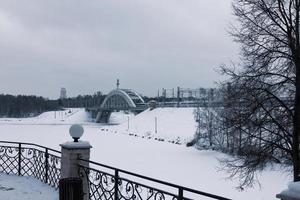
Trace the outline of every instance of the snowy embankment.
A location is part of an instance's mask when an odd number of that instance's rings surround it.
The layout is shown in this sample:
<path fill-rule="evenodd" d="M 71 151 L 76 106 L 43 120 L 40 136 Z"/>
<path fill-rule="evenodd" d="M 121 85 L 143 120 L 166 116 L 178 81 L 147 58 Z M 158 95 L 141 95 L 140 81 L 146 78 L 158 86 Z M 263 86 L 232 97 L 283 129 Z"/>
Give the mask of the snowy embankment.
<path fill-rule="evenodd" d="M 135 116 L 121 112 L 117 113 L 113 113 L 110 119 L 110 123 L 119 123 L 119 125 L 113 126 L 106 126 L 101 129 L 103 131 L 108 131 L 114 133 L 121 133 L 149 139 L 151 138 L 156 140 L 163 141 L 180 144 L 184 144 L 192 140 L 195 134 L 197 125 L 194 118 L 194 108 L 156 108 L 158 109 L 151 110 L 147 109 L 147 110 Z"/>
<path fill-rule="evenodd" d="M 58 192 L 54 189 L 43 183 L 33 178 L 29 177 L 21 177 L 13 175 L 0 174 L 0 199 L 3 200 L 57 200 L 59 199 L 58 194 Z"/>
<path fill-rule="evenodd" d="M 85 108 L 66 108 L 65 110 L 59 111 L 53 111 L 45 112 L 40 115 L 36 117 L 26 118 L 0 118 L 0 123 L 11 124 L 34 124 L 43 125 L 48 124 L 53 125 L 68 124 L 79 123 L 84 124 L 92 122 L 92 120 L 89 113 L 85 112 Z"/>
<path fill-rule="evenodd" d="M 275 199 L 276 194 L 282 191 L 287 185 L 291 178 L 285 173 L 277 167 L 260 172 L 259 177 L 261 187 L 258 186 L 242 191 L 237 190 L 238 181 L 225 179 L 229 176 L 223 171 L 219 171 L 220 166 L 218 159 L 226 158 L 227 155 L 213 151 L 200 151 L 193 148 L 188 148 L 183 145 L 175 145 L 170 143 L 144 139 L 140 137 L 131 137 L 126 133 L 126 122 L 117 126 L 104 126 L 100 124 L 84 123 L 85 134 L 83 135 L 82 139 L 90 142 L 93 147 L 91 150 L 91 160 L 158 179 L 226 197 L 239 200 L 264 200 Z M 32 119 L 30 124 L 24 124 L 24 121 L 11 123 L 0 120 L 0 132 L 2 140 L 29 142 L 35 143 L 60 150 L 59 144 L 71 140 L 68 131 L 70 122 L 66 119 L 56 124 L 46 124 L 45 118 L 42 127 L 38 118 Z M 163 132 L 162 126 L 158 124 L 158 134 L 168 137 L 173 134 L 177 136 L 186 137 L 192 137 L 194 133 L 191 127 L 189 132 L 181 127 L 180 123 L 193 119 L 192 109 L 178 111 L 179 112 L 189 112 L 188 117 L 183 114 L 181 119 L 176 115 L 177 111 L 170 111 L 170 114 L 164 113 L 167 119 L 173 120 L 173 124 L 163 123 L 166 128 L 166 132 Z M 151 130 L 154 136 L 153 128 L 147 120 L 152 121 L 154 116 L 157 116 L 159 123 L 164 121 L 160 115 L 154 115 L 164 111 L 157 109 L 154 111 L 147 111 L 130 119 L 130 128 L 135 128 L 134 124 L 141 124 L 137 128 L 135 133 L 142 136 L 147 131 Z M 84 115 L 84 110 L 74 113 L 74 118 Z M 177 127 L 178 130 L 170 131 L 167 127 Z M 186 124 L 193 128 L 191 120 Z M 175 115 L 177 120 L 171 118 Z M 117 134 L 124 132 L 125 134 Z"/>

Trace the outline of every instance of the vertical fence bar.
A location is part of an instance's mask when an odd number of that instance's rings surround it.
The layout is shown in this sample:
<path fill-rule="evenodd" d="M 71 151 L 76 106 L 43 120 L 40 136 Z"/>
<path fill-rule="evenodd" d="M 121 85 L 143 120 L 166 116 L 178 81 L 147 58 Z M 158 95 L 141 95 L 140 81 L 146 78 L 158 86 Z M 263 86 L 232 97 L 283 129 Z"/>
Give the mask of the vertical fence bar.
<path fill-rule="evenodd" d="M 49 165 L 48 160 L 49 156 L 48 152 L 48 148 L 45 148 L 45 183 L 48 183 L 48 175 Z"/>
<path fill-rule="evenodd" d="M 183 200 L 183 190 L 180 186 L 180 188 L 177 189 L 179 189 L 178 194 L 178 200 Z"/>
<path fill-rule="evenodd" d="M 21 176 L 21 143 L 19 143 L 18 146 L 18 175 Z"/>
<path fill-rule="evenodd" d="M 118 200 L 118 189 L 119 175 L 119 171 L 117 170 L 115 170 L 115 175 L 114 179 L 115 177 L 114 189 L 115 193 L 114 194 L 114 200 Z"/>

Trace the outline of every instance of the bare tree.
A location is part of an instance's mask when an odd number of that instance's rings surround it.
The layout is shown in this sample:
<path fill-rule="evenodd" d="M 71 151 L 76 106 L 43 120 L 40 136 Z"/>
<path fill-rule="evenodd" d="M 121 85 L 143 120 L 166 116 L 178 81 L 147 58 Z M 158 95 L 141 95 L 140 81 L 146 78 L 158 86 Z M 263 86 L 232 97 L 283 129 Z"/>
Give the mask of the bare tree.
<path fill-rule="evenodd" d="M 224 98 L 224 109 L 218 114 L 225 124 L 224 133 L 228 135 L 227 140 L 227 146 L 228 152 L 236 155 L 233 159 L 225 160 L 226 168 L 231 174 L 240 176 L 241 186 L 252 185 L 255 172 L 262 169 L 271 162 L 278 162 L 291 165 L 293 153 L 291 149 L 292 145 L 292 117 L 290 114 L 293 103 L 283 96 L 280 90 L 276 91 L 280 84 L 275 87 L 268 88 L 264 85 L 261 85 L 256 78 L 245 79 L 238 76 L 231 78 L 232 84 L 231 89 L 226 91 L 225 95 L 231 95 L 229 99 Z M 273 95 L 269 95 L 264 90 L 271 91 L 273 88 L 273 93 L 280 97 L 281 100 L 277 100 Z M 282 106 L 281 101 L 283 101 L 287 107 Z"/>
<path fill-rule="evenodd" d="M 232 100 L 230 110 L 230 114 L 225 117 L 229 127 L 231 136 L 235 134 L 239 139 L 240 150 L 238 159 L 227 162 L 228 169 L 234 175 L 238 174 L 244 177 L 242 184 L 249 185 L 253 179 L 255 170 L 263 168 L 266 162 L 271 160 L 279 162 L 292 162 L 294 171 L 294 181 L 300 181 L 299 139 L 300 137 L 300 53 L 299 24 L 300 0 L 234 0 L 233 5 L 234 14 L 239 22 L 239 26 L 232 29 L 232 35 L 236 41 L 241 45 L 241 59 L 240 63 L 230 66 L 223 66 L 222 71 L 226 74 L 231 76 L 229 82 L 232 86 L 231 92 Z"/>

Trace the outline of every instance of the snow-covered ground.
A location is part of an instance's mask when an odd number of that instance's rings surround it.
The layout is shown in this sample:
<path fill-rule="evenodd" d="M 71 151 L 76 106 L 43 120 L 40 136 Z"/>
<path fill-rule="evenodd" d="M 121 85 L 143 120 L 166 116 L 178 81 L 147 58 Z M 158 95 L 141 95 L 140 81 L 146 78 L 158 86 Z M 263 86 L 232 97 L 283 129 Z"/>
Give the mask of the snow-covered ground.
<path fill-rule="evenodd" d="M 100 124 L 84 123 L 85 133 L 81 140 L 89 140 L 93 147 L 91 153 L 91 160 L 148 176 L 211 193 L 234 199 L 245 200 L 264 200 L 275 199 L 275 195 L 285 189 L 288 182 L 292 179 L 287 174 L 278 169 L 266 170 L 260 173 L 259 177 L 261 186 L 240 191 L 236 189 L 238 182 L 235 180 L 227 180 L 228 175 L 223 171 L 219 171 L 218 167 L 220 167 L 218 160 L 228 156 L 214 151 L 200 151 L 193 148 L 188 148 L 183 145 L 175 145 L 170 143 L 139 137 L 132 137 L 127 134 L 121 134 L 127 128 L 126 123 L 118 126 L 104 126 Z M 18 122 L 17 120 L 7 121 L 4 120 L 0 121 L 0 128 L 1 140 L 20 141 L 37 143 L 60 150 L 59 144 L 71 140 L 68 134 L 69 124 L 67 117 L 63 122 L 54 124 L 47 124 L 45 118 L 42 126 L 39 124 L 38 117 L 36 120 L 30 119 L 31 123 Z M 173 135 L 184 137 L 191 137 L 194 133 L 192 131 L 193 125 L 189 125 L 193 116 L 173 117 L 177 115 L 175 109 L 173 114 L 169 114 L 169 118 L 178 130 L 172 131 L 165 129 L 158 125 L 158 135 L 164 135 L 160 137 L 169 137 Z M 158 122 L 164 122 L 166 128 L 169 123 L 168 118 L 162 119 L 159 112 L 166 116 L 172 110 L 157 110 L 157 114 L 150 114 L 155 111 L 148 111 L 130 119 L 129 122 L 133 129 L 136 127 L 132 124 L 146 124 L 137 128 L 135 133 L 142 136 L 144 132 L 140 130 L 147 130 L 147 127 L 153 128 L 147 125 L 148 121 L 152 121 L 150 115 L 158 117 Z M 73 116 L 80 115 L 84 115 L 84 110 L 80 110 Z M 192 110 L 179 111 L 180 112 L 189 112 L 192 116 Z M 88 122 L 88 118 L 82 120 Z M 182 129 L 181 126 L 189 126 Z M 180 131 L 187 129 L 184 133 Z M 184 123 L 187 121 L 185 125 L 179 123 Z"/>
<path fill-rule="evenodd" d="M 58 192 L 54 189 L 43 183 L 33 178 L 29 177 L 21 177 L 13 175 L 0 174 L 0 199 L 3 200 L 57 200 L 59 199 L 58 194 Z"/>
<path fill-rule="evenodd" d="M 112 125 L 118 125 L 126 122 L 126 123 L 135 116 L 133 113 L 125 111 L 118 111 L 120 112 L 115 112 L 111 113 L 111 115 L 109 119 L 109 122 L 108 123 Z"/>
<path fill-rule="evenodd" d="M 89 113 L 85 112 L 83 108 L 70 108 L 60 111 L 53 111 L 45 112 L 40 115 L 36 117 L 26 118 L 0 118 L 0 123 L 11 124 L 18 124 L 16 125 L 23 124 L 28 124 L 26 125 L 34 124 L 45 125 L 43 124 L 54 125 L 69 124 L 76 123 L 87 124 L 92 122 L 92 120 Z"/>
<path fill-rule="evenodd" d="M 148 138 L 175 143 L 184 144 L 192 140 L 196 131 L 196 127 L 197 125 L 194 118 L 194 108 L 158 108 L 151 111 L 149 109 L 135 116 L 127 114 L 126 115 L 121 112 L 117 113 L 113 113 L 110 118 L 111 122 L 119 124 L 119 125 L 107 127 L 103 126 L 102 131 L 106 131 L 108 129 L 110 132 L 127 134 L 137 136 L 137 137 Z"/>

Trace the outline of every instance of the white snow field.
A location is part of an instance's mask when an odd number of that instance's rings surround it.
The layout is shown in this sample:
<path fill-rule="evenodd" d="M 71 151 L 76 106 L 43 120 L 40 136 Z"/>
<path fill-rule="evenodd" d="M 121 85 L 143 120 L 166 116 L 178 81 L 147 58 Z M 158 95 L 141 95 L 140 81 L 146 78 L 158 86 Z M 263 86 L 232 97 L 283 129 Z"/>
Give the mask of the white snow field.
<path fill-rule="evenodd" d="M 126 122 L 127 124 L 128 120 L 128 119 L 132 119 L 135 115 L 134 114 L 130 112 L 121 111 L 119 112 L 113 112 L 110 117 L 109 120 L 109 124 L 114 125 L 118 125 Z"/>
<path fill-rule="evenodd" d="M 193 139 L 196 129 L 197 124 L 194 119 L 194 108 L 158 108 L 151 111 L 149 109 L 143 112 L 136 116 L 127 114 L 125 115 L 121 112 L 117 113 L 113 113 L 110 119 L 110 123 L 120 124 L 116 126 L 104 127 L 101 129 L 105 132 L 108 128 L 112 132 L 116 132 L 121 133 L 128 134 L 144 138 L 150 138 L 158 140 L 162 140 L 174 143 L 183 143 L 185 144 Z M 112 117 L 114 119 L 111 121 Z"/>
<path fill-rule="evenodd" d="M 277 166 L 272 169 L 265 170 L 259 174 L 260 186 L 240 191 L 235 188 L 238 186 L 238 181 L 225 179 L 229 176 L 223 171 L 219 171 L 220 166 L 218 160 L 228 156 L 214 151 L 200 151 L 194 148 L 188 148 L 183 145 L 177 145 L 165 142 L 139 137 L 134 137 L 120 133 L 126 132 L 126 123 L 118 126 L 105 126 L 105 129 L 102 124 L 89 123 L 88 115 L 82 109 L 73 114 L 73 118 L 81 118 L 85 131 L 82 140 L 89 141 L 93 147 L 91 151 L 91 160 L 147 176 L 214 194 L 234 199 L 243 200 L 266 200 L 275 199 L 276 195 L 286 188 L 291 177 Z M 0 128 L 1 140 L 29 142 L 35 143 L 60 150 L 59 144 L 72 140 L 68 133 L 71 122 L 69 122 L 67 117 L 62 121 L 54 121 L 49 119 L 50 123 L 47 123 L 47 119 L 42 119 L 41 125 L 38 117 L 19 121 L 17 119 L 9 121 L 0 120 Z M 175 110 L 171 109 L 157 109 L 157 111 L 148 111 L 130 119 L 132 127 L 137 135 L 141 135 L 145 134 L 142 130 L 147 130 L 147 127 L 153 128 L 148 121 L 154 120 L 150 116 L 157 116 L 159 122 L 165 122 L 165 127 L 158 125 L 158 135 L 162 135 L 166 137 L 192 137 L 194 125 L 192 122 L 192 110 L 188 111 L 189 109 L 178 111 L 180 114 L 187 112 L 185 116 L 177 116 Z M 168 117 L 173 124 L 176 130 L 174 130 L 168 121 Z M 82 120 L 81 116 L 88 117 Z M 165 120 L 160 115 L 166 116 Z M 31 122 L 25 123 L 26 120 Z M 157 114 L 149 114 L 152 112 Z"/>
<path fill-rule="evenodd" d="M 0 199 L 3 200 L 57 200 L 59 199 L 58 194 L 58 192 L 54 189 L 43 183 L 33 178 L 29 177 L 21 177 L 13 175 L 0 174 Z"/>
<path fill-rule="evenodd" d="M 0 118 L 0 123 L 11 124 L 28 124 L 26 125 L 33 124 L 37 124 L 42 125 L 46 124 L 53 125 L 70 124 L 77 123 L 86 124 L 92 122 L 92 120 L 89 113 L 85 112 L 85 110 L 81 108 L 69 108 L 62 111 L 53 111 L 45 112 L 40 115 L 36 117 L 26 118 Z"/>

